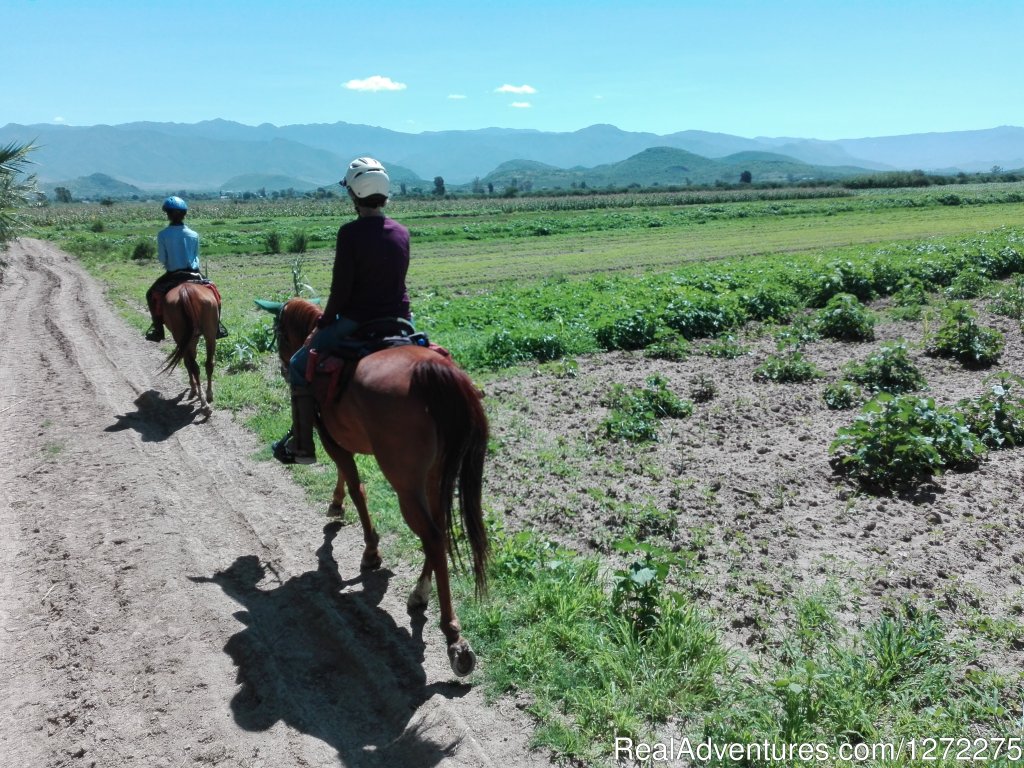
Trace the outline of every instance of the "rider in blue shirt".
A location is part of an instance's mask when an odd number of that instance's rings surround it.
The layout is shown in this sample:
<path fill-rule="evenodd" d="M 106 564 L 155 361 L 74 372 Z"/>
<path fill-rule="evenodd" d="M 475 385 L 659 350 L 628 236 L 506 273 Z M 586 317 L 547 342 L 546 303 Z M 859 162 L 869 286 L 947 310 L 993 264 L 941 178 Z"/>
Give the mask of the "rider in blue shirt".
<path fill-rule="evenodd" d="M 153 324 L 146 334 L 146 339 L 152 341 L 162 341 L 165 337 L 162 315 L 162 298 L 169 290 L 183 282 L 203 279 L 200 269 L 199 252 L 199 235 L 183 223 L 189 207 L 181 197 L 171 195 L 163 202 L 162 209 L 168 217 L 169 225 L 157 234 L 158 258 L 165 269 L 165 274 L 158 278 L 147 292 L 146 297 Z M 220 324 L 218 338 L 226 337 L 227 331 Z"/>

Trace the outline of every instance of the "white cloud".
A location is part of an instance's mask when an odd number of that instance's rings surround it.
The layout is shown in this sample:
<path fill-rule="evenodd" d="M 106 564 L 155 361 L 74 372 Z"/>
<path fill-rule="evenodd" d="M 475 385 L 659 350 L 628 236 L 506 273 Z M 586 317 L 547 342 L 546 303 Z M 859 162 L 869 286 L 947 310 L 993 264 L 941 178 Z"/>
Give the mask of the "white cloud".
<path fill-rule="evenodd" d="M 509 84 L 505 84 L 495 90 L 498 93 L 523 94 L 533 94 L 537 93 L 536 89 L 529 85 L 514 86 Z"/>
<path fill-rule="evenodd" d="M 447 98 L 450 100 L 465 100 L 467 97 L 463 94 L 450 94 Z"/>
<path fill-rule="evenodd" d="M 514 108 L 523 109 L 528 109 L 532 107 L 532 104 L 529 102 L 513 102 L 510 106 Z"/>
<path fill-rule="evenodd" d="M 345 89 L 368 92 L 387 91 L 398 91 L 407 89 L 407 84 L 395 82 L 388 77 L 376 75 L 363 79 L 354 79 L 349 81 L 344 84 Z"/>
<path fill-rule="evenodd" d="M 52 122 L 57 123 L 62 123 L 66 122 L 65 118 L 61 116 L 57 116 L 53 118 Z"/>

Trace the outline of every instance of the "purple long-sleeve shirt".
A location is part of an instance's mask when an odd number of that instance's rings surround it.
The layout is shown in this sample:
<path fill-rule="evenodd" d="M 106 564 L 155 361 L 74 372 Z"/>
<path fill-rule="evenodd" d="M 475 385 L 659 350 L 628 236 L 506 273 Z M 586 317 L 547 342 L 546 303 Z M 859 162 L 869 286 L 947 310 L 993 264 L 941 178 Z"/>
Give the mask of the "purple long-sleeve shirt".
<path fill-rule="evenodd" d="M 385 317 L 397 317 L 410 318 L 410 303 L 405 281 L 410 255 L 408 230 L 398 222 L 383 216 L 365 216 L 344 224 L 338 231 L 330 297 L 324 311 L 325 317 L 332 319 L 338 315 L 360 322 Z"/>

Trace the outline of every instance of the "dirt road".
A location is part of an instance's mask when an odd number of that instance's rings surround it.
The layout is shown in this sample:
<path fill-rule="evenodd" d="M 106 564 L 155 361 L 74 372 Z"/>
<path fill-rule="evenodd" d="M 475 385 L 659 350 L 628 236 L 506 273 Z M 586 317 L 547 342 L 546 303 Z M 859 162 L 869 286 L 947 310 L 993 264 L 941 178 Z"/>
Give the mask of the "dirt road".
<path fill-rule="evenodd" d="M 158 374 L 162 353 L 114 315 L 98 286 L 73 259 L 46 242 L 25 239 L 6 252 L 0 287 L 0 765 L 18 768 L 69 766 L 176 768 L 187 766 L 543 766 L 548 760 L 528 750 L 528 726 L 512 705 L 485 706 L 480 689 L 455 681 L 447 662 L 433 604 L 424 617 L 409 617 L 404 602 L 416 574 L 387 560 L 383 570 L 360 578 L 361 535 L 357 525 L 332 525 L 278 467 L 250 459 L 260 446 L 223 411 L 204 423 L 184 400 L 184 373 Z"/>

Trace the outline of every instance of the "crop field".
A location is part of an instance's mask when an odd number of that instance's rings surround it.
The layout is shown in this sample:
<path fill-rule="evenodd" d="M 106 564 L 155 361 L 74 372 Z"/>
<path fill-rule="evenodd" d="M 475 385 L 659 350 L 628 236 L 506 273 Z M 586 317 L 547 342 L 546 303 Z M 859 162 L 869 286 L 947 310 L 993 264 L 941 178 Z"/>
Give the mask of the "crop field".
<path fill-rule="evenodd" d="M 636 753 L 615 754 L 615 737 L 641 743 L 822 744 L 831 759 L 792 758 L 790 765 L 953 765 L 972 754 L 988 765 L 1020 765 L 1024 739 L 1024 358 L 1024 186 L 1007 184 L 839 194 L 836 190 L 628 194 L 498 200 L 397 201 L 387 210 L 414 235 L 409 284 L 417 326 L 450 351 L 483 388 L 492 430 L 485 497 L 494 544 L 490 597 L 476 602 L 468 579 L 458 585 L 463 624 L 484 662 L 475 680 L 534 716 L 536 742 L 572 765 L 642 764 Z M 286 392 L 271 345 L 270 321 L 251 300 L 327 294 L 336 228 L 352 214 L 338 201 L 196 202 L 187 222 L 202 236 L 204 265 L 224 296 L 224 319 L 233 334 L 218 347 L 218 405 L 270 443 L 287 427 Z M 109 298 L 140 331 L 149 323 L 142 295 L 161 270 L 147 247 L 163 223 L 156 203 L 55 206 L 34 211 L 34 234 L 77 254 L 107 287 Z M 392 546 L 411 554 L 414 544 L 383 481 L 366 460 L 371 504 Z M 327 507 L 335 474 L 323 465 L 294 468 L 294 478 Z M 714 765 L 779 765 L 769 754 L 711 759 Z"/>

